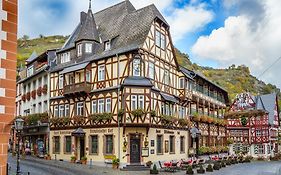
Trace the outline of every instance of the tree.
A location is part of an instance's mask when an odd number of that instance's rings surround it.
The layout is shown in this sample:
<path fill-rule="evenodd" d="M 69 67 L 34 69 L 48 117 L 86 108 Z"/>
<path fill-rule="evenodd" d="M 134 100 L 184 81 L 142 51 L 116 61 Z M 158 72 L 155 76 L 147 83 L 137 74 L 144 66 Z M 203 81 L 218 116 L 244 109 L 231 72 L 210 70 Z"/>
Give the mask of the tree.
<path fill-rule="evenodd" d="M 25 41 L 27 41 L 29 38 L 29 36 L 27 35 L 23 35 L 22 39 Z"/>

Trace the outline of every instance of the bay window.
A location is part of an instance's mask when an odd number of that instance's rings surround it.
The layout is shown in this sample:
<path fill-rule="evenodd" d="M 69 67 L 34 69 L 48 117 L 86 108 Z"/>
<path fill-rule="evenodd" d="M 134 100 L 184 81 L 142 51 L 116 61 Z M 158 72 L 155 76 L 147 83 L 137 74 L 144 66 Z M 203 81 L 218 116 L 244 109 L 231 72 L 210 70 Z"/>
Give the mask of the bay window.
<path fill-rule="evenodd" d="M 104 111 L 104 99 L 99 99 L 98 102 L 98 113 L 103 113 Z"/>
<path fill-rule="evenodd" d="M 76 108 L 76 115 L 79 116 L 83 116 L 84 112 L 84 103 L 83 102 L 79 102 L 75 105 L 77 105 Z"/>

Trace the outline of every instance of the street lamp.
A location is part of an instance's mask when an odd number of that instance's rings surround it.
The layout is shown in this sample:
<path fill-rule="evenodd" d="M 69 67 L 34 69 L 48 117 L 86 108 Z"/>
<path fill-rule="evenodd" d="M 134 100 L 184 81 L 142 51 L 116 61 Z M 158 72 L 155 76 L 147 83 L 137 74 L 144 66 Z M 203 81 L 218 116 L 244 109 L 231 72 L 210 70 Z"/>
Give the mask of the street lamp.
<path fill-rule="evenodd" d="M 194 127 L 190 129 L 191 137 L 192 137 L 192 141 L 193 149 L 194 149 L 194 143 L 195 139 L 199 137 L 201 134 L 201 133 L 198 129 L 197 127 Z M 195 152 L 197 155 L 197 147 L 196 149 L 195 147 L 196 151 L 194 151 L 194 153 L 193 156 L 194 154 L 193 158 L 195 159 Z M 196 142 L 196 147 L 198 146 Z"/>
<path fill-rule="evenodd" d="M 16 175 L 20 175 L 20 169 L 19 162 L 20 156 L 19 158 L 20 154 L 20 134 L 23 129 L 24 120 L 20 118 L 18 118 L 15 120 L 14 127 L 15 125 L 15 129 L 17 133 L 18 144 L 17 151 L 17 171 Z"/>

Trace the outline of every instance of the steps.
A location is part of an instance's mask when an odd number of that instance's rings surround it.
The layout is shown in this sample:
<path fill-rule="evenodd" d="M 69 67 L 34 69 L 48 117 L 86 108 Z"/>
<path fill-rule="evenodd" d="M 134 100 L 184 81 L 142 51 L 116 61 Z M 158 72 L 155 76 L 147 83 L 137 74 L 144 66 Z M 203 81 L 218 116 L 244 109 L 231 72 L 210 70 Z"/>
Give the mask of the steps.
<path fill-rule="evenodd" d="M 120 169 L 123 171 L 149 171 L 150 169 L 151 168 L 144 166 L 146 165 L 137 164 L 133 164 L 131 165 L 127 165 L 124 167 Z"/>

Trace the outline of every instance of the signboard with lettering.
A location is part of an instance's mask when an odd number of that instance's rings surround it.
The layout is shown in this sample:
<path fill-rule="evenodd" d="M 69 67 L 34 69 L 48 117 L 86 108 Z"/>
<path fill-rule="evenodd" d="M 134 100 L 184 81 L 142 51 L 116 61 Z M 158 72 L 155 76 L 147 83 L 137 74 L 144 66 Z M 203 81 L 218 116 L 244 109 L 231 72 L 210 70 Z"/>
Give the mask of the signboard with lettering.
<path fill-rule="evenodd" d="M 142 153 L 141 151 L 142 157 L 148 157 L 149 155 L 149 148 L 142 148 Z"/>

